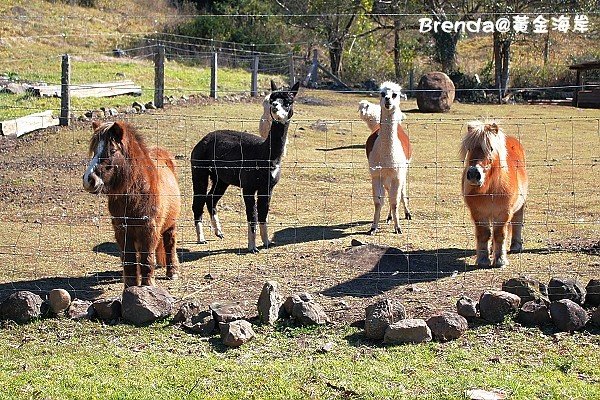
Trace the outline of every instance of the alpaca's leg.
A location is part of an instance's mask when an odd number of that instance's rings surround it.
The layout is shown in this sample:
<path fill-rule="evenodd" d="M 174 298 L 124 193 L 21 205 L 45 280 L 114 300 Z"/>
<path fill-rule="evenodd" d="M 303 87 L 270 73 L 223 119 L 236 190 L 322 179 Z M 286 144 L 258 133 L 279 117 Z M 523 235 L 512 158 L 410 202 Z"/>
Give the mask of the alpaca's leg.
<path fill-rule="evenodd" d="M 178 275 L 179 265 L 176 250 L 176 230 L 175 225 L 165 231 L 162 235 L 162 242 L 164 247 L 166 262 L 166 277 L 170 279 L 177 279 Z"/>
<path fill-rule="evenodd" d="M 257 213 L 258 221 L 260 232 L 261 239 L 265 248 L 267 248 L 273 243 L 269 240 L 267 224 L 267 219 L 270 205 L 270 201 L 272 193 L 272 187 L 268 191 L 258 190 L 257 209 Z"/>
<path fill-rule="evenodd" d="M 380 218 L 381 211 L 383 203 L 384 190 L 382 182 L 380 177 L 372 178 L 372 187 L 374 207 L 374 213 L 373 222 L 368 234 L 372 235 L 377 232 Z"/>
<path fill-rule="evenodd" d="M 192 166 L 193 196 L 193 202 L 192 206 L 197 237 L 197 243 L 202 244 L 207 243 L 203 231 L 203 219 L 204 205 L 206 204 L 207 196 L 206 196 L 208 185 L 209 176 L 208 175 L 208 171 L 204 168 Z"/>
<path fill-rule="evenodd" d="M 249 252 L 254 253 L 258 252 L 256 245 L 256 227 L 257 223 L 256 208 L 256 202 L 254 194 L 254 191 L 244 188 L 243 189 L 243 195 L 246 211 L 247 220 L 248 226 L 248 248 Z"/>
<path fill-rule="evenodd" d="M 398 210 L 398 205 L 400 193 L 399 182 L 398 178 L 393 178 L 390 185 L 388 189 L 390 207 L 390 211 L 392 215 L 392 219 L 394 223 L 394 233 L 401 233 L 401 229 L 399 225 Z"/>
<path fill-rule="evenodd" d="M 493 221 L 493 265 L 496 267 L 503 267 L 509 264 L 507 256 L 506 242 L 508 229 L 508 222 L 510 219 L 507 215 L 506 219 L 499 220 Z"/>
<path fill-rule="evenodd" d="M 409 220 L 413 219 L 412 218 L 410 211 L 408 207 L 407 184 L 407 180 L 405 175 L 402 181 L 402 184 L 400 190 L 400 199 L 402 203 L 404 209 L 405 219 Z"/>
<path fill-rule="evenodd" d="M 524 215 L 524 204 L 520 209 L 516 211 L 513 215 L 511 222 L 512 233 L 510 249 L 511 252 L 521 252 L 523 247 L 522 245 L 523 243 L 522 234 Z"/>
<path fill-rule="evenodd" d="M 477 258 L 476 263 L 478 267 L 490 267 L 489 248 L 489 241 L 491 236 L 491 232 L 488 220 L 486 220 L 479 222 L 475 222 L 476 240 L 477 240 L 476 249 Z"/>
<path fill-rule="evenodd" d="M 217 212 L 217 204 L 218 202 L 224 194 L 229 185 L 224 182 L 220 180 L 216 180 L 218 181 L 214 182 L 207 196 L 206 202 L 209 213 L 211 217 L 211 221 L 212 227 L 216 236 L 220 238 L 224 237 L 221 226 L 219 218 Z"/>

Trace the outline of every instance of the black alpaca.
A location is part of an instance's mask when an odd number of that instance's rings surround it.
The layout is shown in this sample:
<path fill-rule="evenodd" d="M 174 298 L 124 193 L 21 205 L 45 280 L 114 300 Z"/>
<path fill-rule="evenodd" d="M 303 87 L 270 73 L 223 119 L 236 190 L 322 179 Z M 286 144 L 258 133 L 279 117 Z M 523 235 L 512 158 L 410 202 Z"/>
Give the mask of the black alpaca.
<path fill-rule="evenodd" d="M 272 123 L 268 137 L 264 139 L 254 134 L 229 130 L 213 131 L 200 140 L 191 153 L 192 176 L 194 197 L 192 206 L 197 235 L 199 243 L 206 243 L 203 231 L 202 220 L 205 203 L 211 218 L 211 222 L 216 236 L 224 238 L 217 213 L 217 203 L 230 185 L 241 186 L 245 205 L 248 224 L 248 250 L 254 253 L 258 252 L 256 245 L 256 225 L 259 225 L 261 238 L 265 247 L 270 245 L 267 229 L 267 218 L 272 192 L 280 177 L 280 166 L 290 120 L 293 114 L 293 103 L 299 88 L 299 82 L 287 91 L 279 90 L 271 81 L 272 92 L 270 96 Z M 212 185 L 207 194 L 209 177 Z"/>

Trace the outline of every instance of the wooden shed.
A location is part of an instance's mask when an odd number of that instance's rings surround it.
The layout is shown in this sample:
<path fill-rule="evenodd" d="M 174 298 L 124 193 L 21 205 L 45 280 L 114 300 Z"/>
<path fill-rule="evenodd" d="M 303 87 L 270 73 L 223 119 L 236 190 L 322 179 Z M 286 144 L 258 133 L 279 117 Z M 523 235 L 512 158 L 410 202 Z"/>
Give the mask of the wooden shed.
<path fill-rule="evenodd" d="M 577 107 L 586 108 L 600 108 L 600 82 L 585 82 L 584 72 L 591 70 L 600 69 L 600 61 L 589 61 L 591 62 L 586 62 L 569 66 L 569 69 L 577 71 L 577 81 L 575 91 L 573 98 L 573 105 Z"/>

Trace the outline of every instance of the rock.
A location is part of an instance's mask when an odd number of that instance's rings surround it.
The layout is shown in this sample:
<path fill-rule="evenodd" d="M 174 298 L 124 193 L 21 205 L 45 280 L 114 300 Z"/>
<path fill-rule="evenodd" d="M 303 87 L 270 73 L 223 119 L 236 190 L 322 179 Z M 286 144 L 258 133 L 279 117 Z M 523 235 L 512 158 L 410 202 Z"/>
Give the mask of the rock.
<path fill-rule="evenodd" d="M 550 315 L 555 326 L 560 330 L 566 332 L 571 332 L 582 328 L 585 326 L 589 319 L 587 312 L 578 304 L 571 300 L 567 299 L 561 299 L 550 304 Z"/>
<path fill-rule="evenodd" d="M 532 300 L 523 304 L 520 309 L 517 316 L 517 320 L 523 325 L 528 326 L 543 326 L 551 324 L 551 320 L 549 312 L 548 306 L 545 301 L 541 300 Z"/>
<path fill-rule="evenodd" d="M 145 105 L 137 101 L 136 101 L 132 103 L 132 107 L 136 109 L 139 112 L 145 111 L 146 109 Z"/>
<path fill-rule="evenodd" d="M 92 319 L 95 315 L 95 311 L 92 305 L 91 301 L 77 299 L 73 299 L 68 309 L 66 310 L 66 314 L 68 318 L 76 320 L 79 319 Z"/>
<path fill-rule="evenodd" d="M 599 307 L 592 313 L 591 318 L 592 323 L 598 327 L 600 327 L 600 307 Z"/>
<path fill-rule="evenodd" d="M 214 320 L 218 323 L 228 323 L 236 320 L 240 320 L 245 318 L 245 314 L 239 304 L 235 303 L 227 303 L 213 302 L 209 307 L 212 312 Z"/>
<path fill-rule="evenodd" d="M 289 316 L 293 316 L 292 315 L 294 304 L 302 302 L 308 302 L 313 301 L 312 297 L 309 293 L 303 292 L 301 293 L 295 294 L 287 298 L 283 305 L 284 312 Z"/>
<path fill-rule="evenodd" d="M 4 319 L 12 320 L 18 323 L 26 323 L 41 316 L 41 307 L 43 302 L 42 298 L 38 295 L 28 291 L 19 291 L 12 294 L 0 304 L 0 316 Z"/>
<path fill-rule="evenodd" d="M 404 307 L 398 300 L 392 299 L 383 299 L 374 304 L 367 306 L 365 312 L 365 337 L 376 340 L 380 340 L 384 338 L 388 326 L 401 320 L 406 318 L 406 312 Z"/>
<path fill-rule="evenodd" d="M 493 323 L 503 322 L 506 316 L 516 313 L 519 307 L 520 299 L 517 295 L 503 291 L 486 291 L 481 296 L 479 302 L 479 309 L 481 318 Z"/>
<path fill-rule="evenodd" d="M 100 299 L 93 302 L 92 305 L 98 318 L 104 321 L 112 321 L 117 320 L 121 317 L 122 313 L 121 301 L 120 298 L 115 298 L 111 299 Z"/>
<path fill-rule="evenodd" d="M 470 298 L 466 296 L 461 296 L 456 304 L 457 312 L 460 315 L 466 318 L 473 318 L 477 316 L 477 310 L 478 306 L 477 302 Z"/>
<path fill-rule="evenodd" d="M 205 310 L 205 308 L 198 300 L 194 299 L 193 300 L 180 303 L 179 307 L 172 320 L 172 324 L 178 324 L 190 321 L 192 318 L 194 316 Z"/>
<path fill-rule="evenodd" d="M 429 341 L 432 339 L 432 334 L 430 329 L 425 321 L 421 319 L 404 319 L 389 325 L 385 332 L 384 339 L 384 343 L 392 344 L 407 343 L 419 343 Z"/>
<path fill-rule="evenodd" d="M 418 83 L 416 95 L 417 103 L 418 107 L 421 112 L 445 112 L 449 111 L 455 97 L 455 87 L 453 82 L 447 75 L 442 72 L 431 72 L 422 76 Z"/>
<path fill-rule="evenodd" d="M 122 298 L 122 318 L 136 325 L 148 324 L 167 317 L 173 312 L 174 300 L 167 290 L 161 287 L 153 286 L 131 286 L 124 290 Z"/>
<path fill-rule="evenodd" d="M 300 302 L 294 304 L 292 312 L 292 316 L 298 324 L 305 326 L 320 325 L 324 325 L 330 322 L 330 320 L 325 311 L 323 307 L 319 304 L 313 301 L 306 302 Z"/>
<path fill-rule="evenodd" d="M 586 303 L 593 306 L 600 306 L 600 279 L 591 279 L 588 283 L 586 287 Z"/>
<path fill-rule="evenodd" d="M 506 281 L 502 284 L 502 290 L 506 292 L 513 293 L 521 298 L 521 305 L 527 302 L 535 300 L 541 300 L 549 304 L 548 292 L 546 286 L 535 279 L 524 276 L 513 278 Z"/>
<path fill-rule="evenodd" d="M 249 341 L 255 337 L 255 334 L 250 323 L 244 320 L 236 320 L 226 324 L 223 324 L 227 327 L 222 331 L 222 335 L 221 335 L 223 343 L 224 344 L 229 347 L 238 347 Z"/>
<path fill-rule="evenodd" d="M 16 95 L 20 95 L 25 94 L 27 90 L 27 86 L 20 84 L 12 82 L 11 82 L 7 84 L 7 85 L 0 88 L 0 93 L 6 93 Z"/>
<path fill-rule="evenodd" d="M 283 303 L 281 294 L 279 292 L 278 283 L 274 281 L 267 281 L 263 286 L 263 288 L 258 300 L 257 306 L 259 319 L 261 323 L 271 325 L 276 322 L 283 313 L 282 310 Z"/>
<path fill-rule="evenodd" d="M 51 311 L 55 314 L 59 314 L 63 312 L 68 309 L 71 302 L 71 297 L 69 293 L 64 289 L 56 288 L 58 289 L 52 289 L 48 294 L 48 301 Z"/>
<path fill-rule="evenodd" d="M 334 347 L 335 346 L 333 342 L 328 342 L 326 343 L 320 347 L 319 352 L 324 353 L 328 353 L 332 351 Z"/>
<path fill-rule="evenodd" d="M 586 296 L 586 289 L 580 282 L 575 279 L 569 278 L 565 278 L 553 277 L 548 284 L 548 293 L 550 301 L 554 302 L 563 299 L 568 299 L 573 301 L 580 305 L 584 304 Z"/>
<path fill-rule="evenodd" d="M 447 341 L 456 339 L 463 335 L 468 328 L 468 322 L 464 317 L 456 313 L 450 312 L 444 312 L 439 315 L 432 316 L 426 322 L 431 331 L 433 338 L 442 341 Z"/>
<path fill-rule="evenodd" d="M 351 246 L 355 247 L 358 246 L 362 246 L 366 244 L 366 243 L 360 240 L 356 239 L 353 238 L 351 241 Z"/>

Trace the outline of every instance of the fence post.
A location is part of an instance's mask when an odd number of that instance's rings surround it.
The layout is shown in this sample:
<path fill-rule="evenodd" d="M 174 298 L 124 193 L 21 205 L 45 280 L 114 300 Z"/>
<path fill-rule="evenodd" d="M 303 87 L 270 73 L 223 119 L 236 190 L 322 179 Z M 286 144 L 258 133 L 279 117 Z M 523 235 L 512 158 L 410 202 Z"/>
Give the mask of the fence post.
<path fill-rule="evenodd" d="M 154 101 L 154 105 L 158 108 L 164 108 L 164 76 L 165 68 L 164 70 L 165 54 L 165 46 L 160 44 L 157 47 L 154 59 L 155 69 L 155 80 Z"/>
<path fill-rule="evenodd" d="M 217 99 L 217 68 L 218 70 L 217 63 L 217 53 L 216 51 L 212 53 L 211 66 L 211 80 L 210 93 L 210 97 Z"/>
<path fill-rule="evenodd" d="M 409 95 L 412 97 L 416 96 L 415 95 L 413 91 L 414 91 L 414 67 L 411 67 L 410 71 L 409 69 L 409 83 Z"/>
<path fill-rule="evenodd" d="M 315 88 L 318 80 L 318 69 L 317 67 L 319 63 L 318 60 L 318 51 L 317 49 L 313 49 L 313 56 L 312 73 L 310 81 L 313 85 Z"/>
<path fill-rule="evenodd" d="M 60 126 L 68 126 L 70 122 L 71 107 L 70 96 L 70 79 L 71 75 L 70 58 L 69 54 L 65 54 L 62 56 L 61 71 L 61 110 L 60 114 L 59 121 Z"/>
<path fill-rule="evenodd" d="M 294 68 L 293 51 L 288 53 L 289 57 L 289 84 L 291 88 L 296 82 L 296 80 Z"/>
<path fill-rule="evenodd" d="M 258 73 L 259 59 L 258 55 L 254 54 L 252 63 L 251 84 L 251 97 L 256 97 L 258 94 Z"/>

